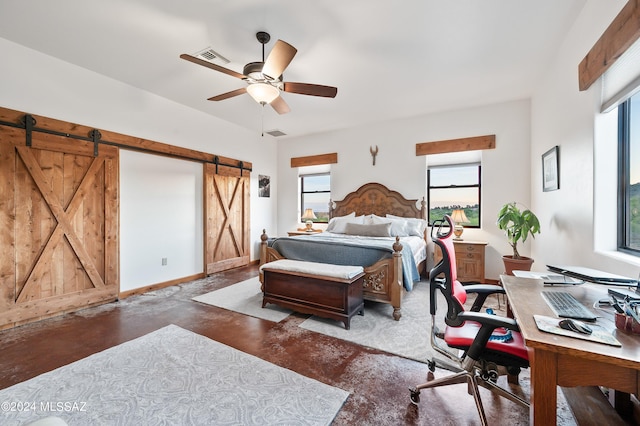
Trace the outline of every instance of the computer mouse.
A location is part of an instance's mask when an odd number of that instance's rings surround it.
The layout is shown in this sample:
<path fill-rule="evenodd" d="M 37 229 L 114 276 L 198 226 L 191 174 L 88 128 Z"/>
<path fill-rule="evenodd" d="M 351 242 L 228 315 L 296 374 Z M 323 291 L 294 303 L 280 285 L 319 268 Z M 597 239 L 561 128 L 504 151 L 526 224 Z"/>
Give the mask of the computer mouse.
<path fill-rule="evenodd" d="M 563 319 L 559 321 L 559 326 L 564 329 L 572 331 L 583 334 L 592 334 L 592 329 L 585 324 L 579 321 L 571 319 Z"/>

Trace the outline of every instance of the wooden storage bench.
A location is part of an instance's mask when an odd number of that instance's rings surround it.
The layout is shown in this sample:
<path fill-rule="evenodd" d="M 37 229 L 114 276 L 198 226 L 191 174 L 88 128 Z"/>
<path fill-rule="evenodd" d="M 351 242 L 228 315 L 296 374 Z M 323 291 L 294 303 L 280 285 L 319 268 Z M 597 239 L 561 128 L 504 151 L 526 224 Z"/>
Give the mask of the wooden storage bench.
<path fill-rule="evenodd" d="M 263 277 L 263 308 L 268 303 L 273 303 L 293 310 L 298 312 L 311 314 L 344 322 L 346 330 L 350 330 L 350 320 L 357 313 L 364 315 L 363 288 L 364 269 L 359 266 L 344 266 L 284 259 L 266 263 L 260 267 Z"/>

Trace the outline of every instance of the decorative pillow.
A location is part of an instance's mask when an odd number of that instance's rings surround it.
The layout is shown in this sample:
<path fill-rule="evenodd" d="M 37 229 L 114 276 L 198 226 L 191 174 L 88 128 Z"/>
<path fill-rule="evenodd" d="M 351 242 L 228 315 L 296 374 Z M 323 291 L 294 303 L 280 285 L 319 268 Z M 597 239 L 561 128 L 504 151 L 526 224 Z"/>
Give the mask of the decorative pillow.
<path fill-rule="evenodd" d="M 402 219 L 389 218 L 385 218 L 374 215 L 369 216 L 369 224 L 384 224 L 388 223 L 391 224 L 390 232 L 390 236 L 396 236 L 403 237 L 410 236 L 410 233 L 408 232 L 407 225 L 406 221 Z"/>
<path fill-rule="evenodd" d="M 408 218 L 396 216 L 387 213 L 386 218 L 388 219 L 395 220 L 399 220 L 404 222 L 404 229 L 408 236 L 417 236 L 423 238 L 426 229 L 428 224 L 426 220 L 415 218 Z"/>
<path fill-rule="evenodd" d="M 364 224 L 364 216 L 360 216 L 356 217 L 354 212 L 353 212 L 345 216 L 335 217 L 330 220 L 326 230 L 326 232 L 339 233 L 345 233 L 347 223 Z"/>
<path fill-rule="evenodd" d="M 387 237 L 391 236 L 390 233 L 391 223 L 377 224 L 366 225 L 362 224 L 348 223 L 346 225 L 346 234 L 373 237 Z"/>

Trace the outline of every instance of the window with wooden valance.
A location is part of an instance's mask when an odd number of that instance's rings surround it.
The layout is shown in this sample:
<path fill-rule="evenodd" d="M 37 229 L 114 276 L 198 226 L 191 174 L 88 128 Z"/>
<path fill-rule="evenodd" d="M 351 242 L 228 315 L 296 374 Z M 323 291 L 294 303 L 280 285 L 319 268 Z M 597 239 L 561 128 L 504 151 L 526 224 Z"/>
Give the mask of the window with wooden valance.
<path fill-rule="evenodd" d="M 640 0 L 630 0 L 620 12 L 581 62 L 579 66 L 579 90 L 584 91 L 600 78 L 603 78 L 603 94 L 601 112 L 610 111 L 640 90 L 640 18 Z"/>

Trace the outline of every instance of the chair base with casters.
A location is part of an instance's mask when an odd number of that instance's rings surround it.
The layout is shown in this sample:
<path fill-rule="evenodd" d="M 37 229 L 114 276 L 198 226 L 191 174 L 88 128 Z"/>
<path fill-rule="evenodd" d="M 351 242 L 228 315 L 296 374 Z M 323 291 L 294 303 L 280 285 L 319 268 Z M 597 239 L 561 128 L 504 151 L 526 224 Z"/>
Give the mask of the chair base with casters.
<path fill-rule="evenodd" d="M 441 378 L 432 380 L 426 383 L 410 388 L 410 399 L 413 404 L 417 405 L 420 401 L 420 394 L 421 389 L 433 388 L 455 384 L 467 383 L 468 387 L 468 391 L 474 398 L 481 421 L 484 426 L 488 424 L 480 396 L 479 391 L 479 387 L 481 386 L 525 408 L 529 408 L 529 402 L 497 385 L 498 372 L 495 364 L 489 363 L 479 363 L 469 358 L 463 362 L 463 369 L 455 374 Z"/>
<path fill-rule="evenodd" d="M 445 341 L 461 343 L 457 352 L 462 352 L 461 356 L 441 346 L 437 337 L 432 336 L 432 346 L 439 353 L 443 354 L 450 362 L 432 359 L 428 364 L 429 370 L 433 372 L 436 364 L 441 367 L 454 372 L 454 374 L 441 378 L 431 380 L 423 384 L 410 388 L 410 401 L 416 405 L 420 402 L 420 390 L 462 383 L 468 383 L 468 393 L 474 397 L 479 416 L 483 425 L 488 425 L 479 392 L 479 387 L 483 387 L 525 408 L 529 409 L 529 403 L 517 395 L 497 385 L 497 380 L 500 375 L 500 370 L 504 370 L 511 375 L 518 375 L 521 368 L 529 367 L 525 348 L 522 353 L 524 346 L 520 333 L 509 332 L 510 344 L 520 347 L 515 354 L 503 353 L 500 347 L 506 342 L 496 341 L 488 342 L 487 348 L 481 356 L 474 358 L 464 348 L 469 348 L 474 344 L 469 339 L 475 340 L 474 334 L 479 335 L 481 330 L 486 335 L 487 328 L 471 320 L 474 316 L 493 317 L 493 315 L 479 313 L 463 312 L 462 316 L 469 315 L 469 319 L 462 327 L 449 327 L 442 337 Z M 496 317 L 495 321 L 509 320 Z M 509 327 L 515 325 L 506 323 Z M 496 328 L 494 325 L 488 328 Z M 481 335 L 480 339 L 485 340 Z M 493 335 L 490 330 L 489 335 Z"/>
<path fill-rule="evenodd" d="M 432 346 L 437 353 L 444 355 L 445 361 L 433 358 L 427 365 L 432 373 L 437 365 L 455 373 L 410 388 L 410 398 L 412 403 L 417 405 L 420 401 L 420 391 L 424 389 L 456 384 L 467 383 L 468 393 L 473 396 L 482 424 L 486 426 L 487 422 L 478 387 L 483 387 L 498 395 L 526 408 L 530 406 L 526 400 L 496 384 L 501 371 L 516 376 L 522 368 L 529 367 L 528 352 L 515 320 L 487 313 L 479 313 L 488 295 L 505 293 L 500 286 L 483 284 L 462 286 L 457 279 L 455 255 L 452 239 L 453 224 L 449 216 L 445 216 L 449 231 L 442 233 L 442 221 L 431 228 L 432 239 L 442 252 L 442 260 L 430 271 L 430 310 L 432 321 L 430 340 Z M 441 331 L 436 324 L 438 293 L 439 291 L 446 301 L 445 330 Z M 464 306 L 468 293 L 477 295 L 470 310 L 466 311 Z"/>

